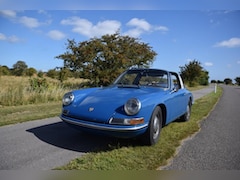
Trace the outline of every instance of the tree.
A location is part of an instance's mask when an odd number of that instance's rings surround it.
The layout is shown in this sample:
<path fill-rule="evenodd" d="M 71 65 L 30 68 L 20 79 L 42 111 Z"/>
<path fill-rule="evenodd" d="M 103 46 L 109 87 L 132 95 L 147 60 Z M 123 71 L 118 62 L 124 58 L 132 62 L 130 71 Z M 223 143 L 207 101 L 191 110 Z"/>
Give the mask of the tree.
<path fill-rule="evenodd" d="M 44 76 L 44 72 L 40 70 L 39 72 L 38 70 L 37 76 L 41 78 Z"/>
<path fill-rule="evenodd" d="M 217 81 L 215 80 L 211 80 L 211 83 L 217 83 Z"/>
<path fill-rule="evenodd" d="M 180 66 L 180 74 L 185 82 L 189 84 L 190 87 L 196 86 L 194 85 L 199 82 L 199 77 L 201 77 L 201 75 L 206 76 L 206 72 L 208 71 L 203 71 L 203 69 L 200 62 L 196 60 L 192 60 L 194 61 L 191 61 L 187 64 L 183 65 L 185 66 Z M 208 72 L 207 75 L 208 77 Z M 204 78 L 206 78 L 205 76 Z"/>
<path fill-rule="evenodd" d="M 30 76 L 30 77 L 34 75 L 35 74 L 37 74 L 37 70 L 36 69 L 31 67 L 31 68 L 26 69 L 25 71 L 25 75 Z"/>
<path fill-rule="evenodd" d="M 0 64 L 0 76 L 3 75 L 10 75 L 11 73 L 10 69 L 6 66 L 1 66 Z"/>
<path fill-rule="evenodd" d="M 151 48 L 148 44 L 140 42 L 139 39 L 134 38 L 127 36 L 121 36 L 118 32 L 111 35 L 105 35 L 100 38 L 92 38 L 88 41 L 85 41 L 77 43 L 73 40 L 68 40 L 67 48 L 67 52 L 56 57 L 56 58 L 64 60 L 64 67 L 72 71 L 79 73 L 81 77 L 86 79 L 90 79 L 92 83 L 92 86 L 108 85 L 122 72 L 128 68 L 132 66 L 144 67 L 148 67 L 152 63 L 154 58 L 157 54 Z"/>
<path fill-rule="evenodd" d="M 20 76 L 24 75 L 25 72 L 28 67 L 24 61 L 17 61 L 13 66 L 13 75 Z"/>
<path fill-rule="evenodd" d="M 240 86 L 240 77 L 237 77 L 234 79 L 239 86 Z"/>
<path fill-rule="evenodd" d="M 205 86 L 209 84 L 209 80 L 208 82 L 209 78 L 208 73 L 209 75 L 208 71 L 202 70 L 199 78 L 198 79 L 198 83 L 201 85 L 205 85 Z"/>
<path fill-rule="evenodd" d="M 68 69 L 64 67 L 60 69 L 59 75 L 58 79 L 59 79 L 61 83 L 65 80 L 67 80 L 67 79 L 69 75 L 70 74 Z"/>
<path fill-rule="evenodd" d="M 50 69 L 46 74 L 47 76 L 53 78 L 53 79 L 57 79 L 59 75 L 59 73 L 60 72 L 56 71 L 56 69 Z"/>
<path fill-rule="evenodd" d="M 225 83 L 221 80 L 218 80 L 217 82 L 218 84 L 222 84 Z"/>
<path fill-rule="evenodd" d="M 230 84 L 231 86 L 232 82 L 232 79 L 228 78 L 225 78 L 224 81 L 225 84 L 228 85 Z"/>

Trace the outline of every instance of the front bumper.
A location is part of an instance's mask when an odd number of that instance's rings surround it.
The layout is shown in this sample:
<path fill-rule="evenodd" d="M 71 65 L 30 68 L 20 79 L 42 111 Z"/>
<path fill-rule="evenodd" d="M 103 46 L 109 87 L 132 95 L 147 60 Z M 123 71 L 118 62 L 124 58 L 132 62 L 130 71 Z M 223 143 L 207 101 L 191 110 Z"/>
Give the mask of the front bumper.
<path fill-rule="evenodd" d="M 120 125 L 104 124 L 93 122 L 81 120 L 67 116 L 66 116 L 62 114 L 60 117 L 64 122 L 70 125 L 72 125 L 76 127 L 81 130 L 93 132 L 99 132 L 108 135 L 118 137 L 122 137 L 129 138 L 134 137 L 144 133 L 146 130 L 148 126 L 148 124 L 132 125 L 133 126 L 127 125 Z"/>

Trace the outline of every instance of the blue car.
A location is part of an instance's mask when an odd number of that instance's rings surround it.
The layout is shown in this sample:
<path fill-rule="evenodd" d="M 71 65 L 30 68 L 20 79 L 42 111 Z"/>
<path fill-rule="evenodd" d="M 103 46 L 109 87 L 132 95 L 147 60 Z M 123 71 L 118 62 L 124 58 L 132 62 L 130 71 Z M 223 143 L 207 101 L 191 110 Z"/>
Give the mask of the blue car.
<path fill-rule="evenodd" d="M 69 125 L 77 128 L 83 131 L 94 133 L 99 133 L 120 138 L 130 138 L 139 137 L 148 145 L 153 145 L 157 143 L 160 137 L 161 129 L 167 124 L 179 118 L 183 121 L 188 121 L 191 113 L 191 106 L 193 103 L 193 98 L 192 93 L 185 88 L 181 77 L 178 73 L 157 69 L 129 69 L 120 75 L 112 85 L 108 87 L 99 87 L 76 90 L 66 93 L 63 98 L 63 102 L 62 113 L 60 118 Z"/>

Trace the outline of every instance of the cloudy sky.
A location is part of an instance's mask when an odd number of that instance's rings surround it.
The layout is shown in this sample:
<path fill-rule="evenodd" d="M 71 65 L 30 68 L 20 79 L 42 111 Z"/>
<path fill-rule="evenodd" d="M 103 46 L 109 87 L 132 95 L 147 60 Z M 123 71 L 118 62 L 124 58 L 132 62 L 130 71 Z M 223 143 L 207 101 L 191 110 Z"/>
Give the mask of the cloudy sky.
<path fill-rule="evenodd" d="M 71 8 L 69 4 L 63 11 L 52 7 L 56 0 L 50 0 L 50 8 L 40 4 L 31 4 L 32 1 L 22 0 L 28 4 L 21 4 L 15 8 L 10 4 L 17 5 L 12 1 L 0 0 L 0 4 L 3 8 L 0 12 L 0 47 L 1 51 L 0 60 L 0 65 L 6 65 L 11 68 L 13 64 L 20 60 L 24 60 L 29 67 L 33 67 L 38 70 L 46 71 L 63 65 L 63 61 L 55 58 L 55 57 L 65 52 L 67 39 L 74 39 L 80 42 L 91 38 L 113 33 L 119 30 L 122 35 L 127 35 L 138 38 L 143 42 L 148 43 L 157 54 L 156 58 L 152 66 L 154 68 L 159 68 L 171 70 L 179 72 L 179 67 L 194 59 L 200 61 L 202 65 L 210 74 L 210 79 L 223 80 L 226 78 L 235 78 L 240 75 L 240 7 L 238 2 L 234 0 L 229 0 L 228 2 L 235 2 L 237 6 L 229 5 L 218 3 L 222 6 L 216 7 L 210 4 L 208 6 L 199 4 L 198 10 L 196 6 L 185 6 L 185 9 L 177 8 L 171 8 L 166 4 L 162 3 L 161 6 L 153 0 L 146 2 L 154 2 L 149 5 L 140 0 L 138 4 L 130 3 L 129 6 L 114 4 L 110 0 L 107 6 L 91 6 L 86 3 L 79 3 L 87 1 L 75 1 L 75 8 Z M 25 10 L 27 9 L 38 9 L 36 10 Z M 216 0 L 211 0 L 211 2 L 216 2 Z M 58 4 L 57 7 L 64 6 Z M 202 3 L 207 2 L 203 0 Z"/>

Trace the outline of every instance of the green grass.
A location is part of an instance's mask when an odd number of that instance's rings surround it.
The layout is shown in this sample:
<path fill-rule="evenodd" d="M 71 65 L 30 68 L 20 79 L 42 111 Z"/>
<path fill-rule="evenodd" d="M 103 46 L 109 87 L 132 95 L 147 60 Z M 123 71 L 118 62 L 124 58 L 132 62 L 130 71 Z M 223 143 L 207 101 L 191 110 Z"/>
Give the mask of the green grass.
<path fill-rule="evenodd" d="M 192 87 L 186 86 L 186 87 L 188 90 L 193 91 L 202 89 L 206 88 L 206 86 L 200 85 Z"/>
<path fill-rule="evenodd" d="M 173 157 L 177 149 L 180 145 L 182 140 L 195 133 L 200 130 L 199 122 L 203 120 L 209 113 L 211 111 L 218 100 L 222 93 L 222 89 L 219 87 L 216 94 L 213 92 L 196 101 L 192 108 L 192 113 L 190 121 L 186 122 L 175 122 L 170 124 L 166 126 L 162 129 L 160 141 L 156 145 L 152 146 L 144 146 L 134 145 L 134 142 L 125 144 L 126 143 L 121 144 L 121 140 L 118 144 L 113 145 L 109 144 L 109 149 L 105 151 L 87 153 L 87 154 L 71 161 L 67 165 L 57 168 L 63 170 L 71 170 L 75 169 L 80 170 L 154 170 L 161 166 L 166 165 L 169 158 Z"/>
<path fill-rule="evenodd" d="M 0 126 L 18 123 L 34 120 L 40 119 L 57 116 L 58 115 L 61 113 L 61 102 L 52 102 L 50 103 L 38 104 L 34 104 L 18 106 L 0 107 Z"/>

